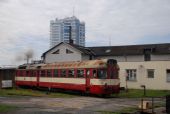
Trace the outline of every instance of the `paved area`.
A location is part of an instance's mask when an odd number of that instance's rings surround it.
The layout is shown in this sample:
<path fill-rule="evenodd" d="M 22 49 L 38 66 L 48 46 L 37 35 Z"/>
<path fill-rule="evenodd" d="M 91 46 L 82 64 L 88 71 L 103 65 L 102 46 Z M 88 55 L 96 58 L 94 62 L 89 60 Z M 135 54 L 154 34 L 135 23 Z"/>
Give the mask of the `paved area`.
<path fill-rule="evenodd" d="M 0 103 L 3 104 L 7 104 L 14 105 L 20 108 L 13 112 L 8 112 L 7 114 L 51 114 L 98 114 L 102 113 L 99 111 L 113 111 L 120 110 L 127 107 L 136 107 L 139 105 L 140 101 L 140 99 L 129 99 L 111 98 L 104 99 L 104 98 L 87 97 L 83 97 L 67 98 L 55 98 L 37 97 L 0 97 Z M 161 102 L 164 100 L 160 99 L 156 99 L 155 102 Z"/>

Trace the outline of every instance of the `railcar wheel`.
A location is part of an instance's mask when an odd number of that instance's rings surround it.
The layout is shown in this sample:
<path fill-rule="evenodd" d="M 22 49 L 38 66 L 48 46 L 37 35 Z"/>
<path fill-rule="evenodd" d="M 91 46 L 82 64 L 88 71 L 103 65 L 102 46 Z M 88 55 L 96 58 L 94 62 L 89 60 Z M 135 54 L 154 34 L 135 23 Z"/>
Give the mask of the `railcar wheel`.
<path fill-rule="evenodd" d="M 109 98 L 110 96 L 110 94 L 102 94 L 101 97 L 104 98 Z"/>

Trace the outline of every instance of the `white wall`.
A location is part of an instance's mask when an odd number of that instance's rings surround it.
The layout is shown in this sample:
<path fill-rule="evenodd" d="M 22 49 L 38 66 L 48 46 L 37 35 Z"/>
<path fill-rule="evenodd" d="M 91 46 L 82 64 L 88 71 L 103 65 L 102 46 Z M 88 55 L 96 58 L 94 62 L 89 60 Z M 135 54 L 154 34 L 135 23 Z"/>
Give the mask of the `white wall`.
<path fill-rule="evenodd" d="M 123 62 L 127 61 L 130 62 L 135 61 L 133 62 L 140 61 L 144 61 L 144 56 L 142 55 L 129 55 L 127 56 L 105 56 L 95 57 L 98 58 L 103 58 L 114 59 L 118 61 L 119 62 Z"/>
<path fill-rule="evenodd" d="M 140 85 L 146 85 L 146 88 L 149 89 L 155 89 L 166 90 L 170 90 L 170 82 L 167 82 L 166 79 L 167 73 L 166 75 L 166 70 L 169 69 L 170 69 L 170 61 L 148 61 L 146 62 L 118 62 L 120 69 L 120 73 L 119 71 L 120 76 L 121 86 L 124 87 L 126 86 L 125 76 L 126 72 L 125 70 L 128 69 L 136 69 L 137 71 L 137 80 L 135 81 L 127 81 L 128 88 L 132 88 L 141 89 Z M 155 71 L 154 78 L 148 78 L 147 75 L 147 69 L 154 69 Z"/>
<path fill-rule="evenodd" d="M 54 49 L 47 53 L 46 54 L 45 59 L 45 63 L 59 62 L 66 61 L 81 61 L 82 59 L 82 57 L 81 52 L 78 51 L 74 48 L 73 48 L 70 46 L 66 44 L 62 44 L 60 45 Z M 66 53 L 66 49 L 68 49 L 72 51 L 73 51 L 73 53 L 67 54 Z M 51 54 L 57 50 L 59 49 L 60 50 L 59 54 Z"/>
<path fill-rule="evenodd" d="M 170 60 L 170 55 L 151 55 L 151 60 L 155 61 L 159 61 L 164 60 L 162 61 L 166 60 Z"/>
<path fill-rule="evenodd" d="M 82 60 L 89 60 L 90 56 L 91 55 L 82 55 Z"/>

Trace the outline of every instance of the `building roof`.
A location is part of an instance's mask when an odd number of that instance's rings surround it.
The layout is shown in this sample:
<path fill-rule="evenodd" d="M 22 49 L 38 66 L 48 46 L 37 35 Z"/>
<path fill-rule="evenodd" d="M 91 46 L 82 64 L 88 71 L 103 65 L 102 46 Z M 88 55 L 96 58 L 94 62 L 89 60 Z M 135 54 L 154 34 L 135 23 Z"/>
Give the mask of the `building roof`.
<path fill-rule="evenodd" d="M 87 47 L 81 46 L 74 44 L 68 44 L 75 48 L 87 55 L 95 55 L 95 54 L 91 49 Z"/>
<path fill-rule="evenodd" d="M 136 45 L 132 45 L 116 46 L 108 46 L 92 47 L 87 47 L 90 49 L 94 52 L 96 56 L 115 56 L 130 55 L 140 55 L 145 54 L 143 53 L 147 50 L 151 50 L 149 51 L 153 54 L 170 54 L 170 43 L 165 43 L 161 44 L 152 44 Z"/>
<path fill-rule="evenodd" d="M 103 56 L 114 56 L 131 55 L 140 55 L 144 54 L 145 51 L 148 50 L 153 54 L 170 54 L 170 43 L 154 44 L 150 44 L 136 45 L 132 45 L 116 46 L 108 46 L 92 47 L 85 47 L 73 44 L 68 43 L 64 43 L 65 44 L 67 44 L 73 47 L 74 48 L 75 48 L 84 54 L 88 55 Z M 42 54 L 42 57 L 48 52 L 52 50 L 58 46 L 62 44 L 63 44 L 63 42 L 60 43 L 52 48 L 48 50 Z"/>
<path fill-rule="evenodd" d="M 88 55 L 94 55 L 95 54 L 91 49 L 81 46 L 73 44 L 61 42 L 61 43 L 58 44 L 48 50 L 42 54 L 42 58 L 43 56 L 44 58 L 45 54 L 54 49 L 60 45 L 63 44 L 67 44 L 78 50 L 83 54 Z"/>

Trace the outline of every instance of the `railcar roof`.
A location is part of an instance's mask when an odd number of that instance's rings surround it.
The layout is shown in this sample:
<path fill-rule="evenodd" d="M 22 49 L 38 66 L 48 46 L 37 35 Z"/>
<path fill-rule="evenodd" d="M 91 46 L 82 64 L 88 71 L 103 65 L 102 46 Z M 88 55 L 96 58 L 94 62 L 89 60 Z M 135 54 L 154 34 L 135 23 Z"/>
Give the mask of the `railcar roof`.
<path fill-rule="evenodd" d="M 104 59 L 100 60 L 94 60 L 80 61 L 66 62 L 59 62 L 47 64 L 41 67 L 41 69 L 59 69 L 74 68 L 103 68 L 107 66 L 107 60 L 109 59 Z"/>
<path fill-rule="evenodd" d="M 26 69 L 38 70 L 39 68 L 39 70 L 42 69 L 66 69 L 81 68 L 103 68 L 107 67 L 107 63 L 109 59 L 98 59 L 96 60 L 77 61 L 73 61 L 63 62 L 59 62 L 44 64 L 39 64 L 25 65 L 25 67 L 24 68 L 18 68 L 22 70 L 23 69 L 23 70 Z"/>

